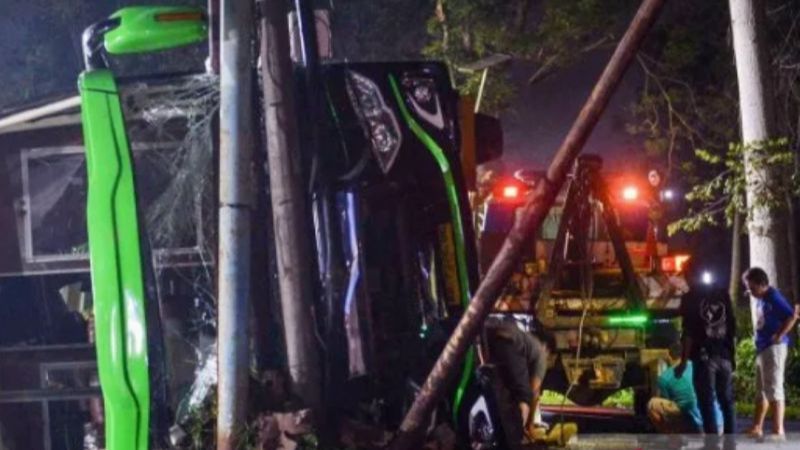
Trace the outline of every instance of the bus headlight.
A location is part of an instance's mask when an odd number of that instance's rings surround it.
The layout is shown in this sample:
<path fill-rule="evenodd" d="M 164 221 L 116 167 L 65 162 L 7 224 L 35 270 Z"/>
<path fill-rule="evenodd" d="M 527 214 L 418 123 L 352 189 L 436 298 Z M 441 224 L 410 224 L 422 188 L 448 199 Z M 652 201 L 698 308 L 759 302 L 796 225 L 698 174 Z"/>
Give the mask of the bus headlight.
<path fill-rule="evenodd" d="M 380 89 L 374 81 L 354 71 L 347 71 L 347 91 L 352 105 L 371 144 L 372 149 L 382 171 L 386 174 L 390 170 L 399 152 L 402 142 L 402 136 L 398 122 L 393 111 L 386 105 Z"/>

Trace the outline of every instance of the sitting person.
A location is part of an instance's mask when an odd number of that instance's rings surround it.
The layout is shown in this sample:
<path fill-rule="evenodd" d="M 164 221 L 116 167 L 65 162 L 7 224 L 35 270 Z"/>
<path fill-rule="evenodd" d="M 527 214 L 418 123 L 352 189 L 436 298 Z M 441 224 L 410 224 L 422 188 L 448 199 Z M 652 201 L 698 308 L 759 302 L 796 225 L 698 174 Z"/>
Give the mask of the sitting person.
<path fill-rule="evenodd" d="M 698 402 L 692 381 L 693 369 L 691 361 L 687 361 L 684 376 L 677 378 L 675 372 L 675 367 L 680 364 L 682 348 L 680 343 L 676 343 L 670 349 L 670 367 L 658 378 L 658 385 L 660 396 L 652 398 L 648 405 L 648 417 L 659 433 L 669 434 L 682 433 L 703 433 L 703 420 L 698 406 Z M 721 431 L 722 413 L 719 405 L 715 400 L 714 404 L 717 426 Z"/>

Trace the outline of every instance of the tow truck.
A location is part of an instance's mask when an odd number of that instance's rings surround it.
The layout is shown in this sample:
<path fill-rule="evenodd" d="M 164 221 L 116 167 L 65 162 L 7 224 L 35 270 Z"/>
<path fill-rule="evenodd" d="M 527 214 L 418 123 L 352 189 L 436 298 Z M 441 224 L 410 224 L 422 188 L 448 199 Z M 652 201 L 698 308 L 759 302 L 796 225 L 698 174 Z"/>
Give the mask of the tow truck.
<path fill-rule="evenodd" d="M 635 412 L 642 413 L 654 391 L 658 375 L 664 367 L 669 346 L 678 339 L 677 322 L 681 295 L 689 289 L 680 271 L 689 255 L 671 254 L 659 228 L 664 208 L 663 201 L 671 198 L 674 193 L 661 187 L 656 173 L 647 177 L 602 173 L 603 160 L 597 155 L 583 155 L 578 160 L 567 184 L 558 197 L 537 237 L 528 243 L 528 249 L 501 302 L 503 309 L 496 314 L 512 314 L 523 327 L 542 327 L 554 335 L 557 350 L 548 363 L 550 368 L 543 387 L 561 393 L 579 405 L 597 405 L 620 389 L 633 388 Z M 497 179 L 488 200 L 481 206 L 479 229 L 481 260 L 485 265 L 494 257 L 530 187 L 541 174 L 530 170 L 520 170 L 514 175 Z"/>

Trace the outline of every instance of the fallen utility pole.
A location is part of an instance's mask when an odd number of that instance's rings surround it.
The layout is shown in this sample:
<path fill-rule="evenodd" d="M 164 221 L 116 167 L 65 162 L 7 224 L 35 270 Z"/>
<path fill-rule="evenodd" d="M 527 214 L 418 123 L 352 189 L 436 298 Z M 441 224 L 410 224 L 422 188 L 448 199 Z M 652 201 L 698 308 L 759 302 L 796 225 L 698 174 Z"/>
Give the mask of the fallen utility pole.
<path fill-rule="evenodd" d="M 261 54 L 269 174 L 279 287 L 288 365 L 293 393 L 302 399 L 305 407 L 316 408 L 320 406 L 320 369 L 311 313 L 313 268 L 306 231 L 310 228 L 307 220 L 301 154 L 298 142 L 298 128 L 295 101 L 293 95 L 293 75 L 290 51 L 286 2 L 282 0 L 263 0 Z"/>
<path fill-rule="evenodd" d="M 576 159 L 643 41 L 666 0 L 645 0 L 642 4 L 565 139 L 562 143 L 548 169 L 545 179 L 537 183 L 532 194 L 517 217 L 513 227 L 474 296 L 408 413 L 405 417 L 395 438 L 388 448 L 394 450 L 416 448 L 423 437 L 422 424 L 426 423 L 465 354 L 478 335 L 484 320 L 509 279 L 521 253 L 525 239 L 538 231 Z"/>
<path fill-rule="evenodd" d="M 218 294 L 218 327 L 217 331 L 218 383 L 217 450 L 232 450 L 239 447 L 239 440 L 246 416 L 249 367 L 248 363 L 249 337 L 250 255 L 251 236 L 250 225 L 253 196 L 250 189 L 253 145 L 251 41 L 252 33 L 253 3 L 249 0 L 222 0 L 221 11 L 222 30 L 220 52 L 221 73 L 220 80 L 220 124 Z"/>

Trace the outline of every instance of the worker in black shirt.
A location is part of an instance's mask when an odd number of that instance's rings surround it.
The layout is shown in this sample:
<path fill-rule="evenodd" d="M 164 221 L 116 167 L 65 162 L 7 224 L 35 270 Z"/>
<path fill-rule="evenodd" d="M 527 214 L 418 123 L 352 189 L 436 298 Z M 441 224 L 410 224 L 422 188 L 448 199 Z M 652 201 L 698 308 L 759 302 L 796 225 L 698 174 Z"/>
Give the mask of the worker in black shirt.
<path fill-rule="evenodd" d="M 693 361 L 693 381 L 698 400 L 698 404 L 703 420 L 704 433 L 715 435 L 719 433 L 714 411 L 714 399 L 718 401 L 723 414 L 724 434 L 731 434 L 735 432 L 735 415 L 732 385 L 732 378 L 735 367 L 735 347 L 736 323 L 731 300 L 727 291 L 711 283 L 701 283 L 694 264 L 689 263 L 685 267 L 685 275 L 691 291 L 682 297 L 681 306 L 681 314 L 683 321 L 683 349 L 682 362 L 675 370 L 676 377 L 681 378 L 686 367 L 686 361 Z"/>

